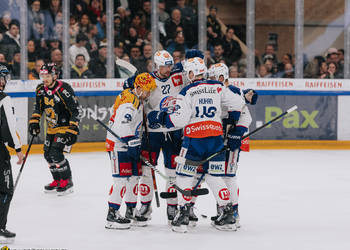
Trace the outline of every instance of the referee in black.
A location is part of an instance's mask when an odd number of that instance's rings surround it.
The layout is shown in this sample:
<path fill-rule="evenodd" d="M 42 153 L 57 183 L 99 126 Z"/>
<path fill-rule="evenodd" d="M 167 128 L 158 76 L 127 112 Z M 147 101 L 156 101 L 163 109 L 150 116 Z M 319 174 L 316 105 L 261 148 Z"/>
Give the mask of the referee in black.
<path fill-rule="evenodd" d="M 6 84 L 9 79 L 9 72 L 6 66 L 0 64 L 0 135 L 0 243 L 4 244 L 13 242 L 15 238 L 16 234 L 11 232 L 6 229 L 7 219 L 10 204 L 13 194 L 13 180 L 10 159 L 10 155 L 6 147 L 9 146 L 15 149 L 18 159 L 17 164 L 22 164 L 24 156 L 21 150 L 21 143 L 18 135 L 16 131 L 16 118 L 14 112 L 14 108 L 12 104 L 11 99 L 4 91 Z"/>

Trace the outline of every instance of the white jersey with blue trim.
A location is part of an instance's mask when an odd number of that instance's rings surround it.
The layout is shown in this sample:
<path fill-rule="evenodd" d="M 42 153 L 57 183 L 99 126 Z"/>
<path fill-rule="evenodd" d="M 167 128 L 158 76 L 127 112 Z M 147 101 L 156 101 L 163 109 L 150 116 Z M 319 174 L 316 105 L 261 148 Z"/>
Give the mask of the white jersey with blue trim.
<path fill-rule="evenodd" d="M 241 112 L 245 104 L 243 99 L 239 96 L 228 90 L 221 82 L 213 80 L 198 80 L 185 87 L 177 97 L 176 103 L 177 109 L 168 117 L 175 127 L 185 127 L 183 135 L 194 138 L 202 138 L 212 136 L 217 136 L 222 135 L 222 107 L 226 107 L 228 111 L 236 111 Z"/>
<path fill-rule="evenodd" d="M 242 110 L 238 121 L 236 124 L 236 126 L 242 126 L 247 128 L 248 130 L 252 120 L 252 118 L 248 107 L 245 104 Z M 230 91 L 238 96 L 240 96 L 245 103 L 244 93 L 241 90 L 240 88 L 230 85 L 226 87 Z M 222 119 L 227 119 L 228 117 L 228 111 L 227 107 L 223 107 L 222 110 Z"/>
<path fill-rule="evenodd" d="M 176 97 L 183 88 L 184 86 L 182 67 L 176 67 L 171 73 L 169 77 L 164 79 L 159 78 L 155 73 L 151 73 L 151 76 L 155 79 L 157 87 L 154 91 L 152 91 L 145 105 L 145 113 L 147 114 L 152 111 L 169 111 L 169 112 L 175 108 L 175 103 Z M 161 132 L 174 131 L 180 128 L 168 128 L 160 126 L 149 126 L 149 123 L 147 123 L 148 131 L 151 132 Z"/>

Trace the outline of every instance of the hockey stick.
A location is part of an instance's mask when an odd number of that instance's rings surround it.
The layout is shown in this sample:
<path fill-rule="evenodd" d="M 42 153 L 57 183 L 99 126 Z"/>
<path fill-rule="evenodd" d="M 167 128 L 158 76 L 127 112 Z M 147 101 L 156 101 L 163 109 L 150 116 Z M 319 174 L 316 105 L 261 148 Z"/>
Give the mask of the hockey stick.
<path fill-rule="evenodd" d="M 177 156 L 175 159 L 176 162 L 182 164 L 195 166 L 199 166 L 212 159 L 213 158 L 229 149 L 226 145 L 224 148 L 217 152 L 211 155 L 205 159 L 200 161 L 195 161 L 187 159 L 183 157 Z M 252 135 L 269 125 L 275 121 L 297 109 L 298 108 L 295 104 L 293 107 L 289 108 L 289 109 L 273 119 L 259 127 L 254 130 L 246 135 L 242 137 L 242 140 Z"/>
<path fill-rule="evenodd" d="M 194 190 L 184 190 L 177 186 L 175 183 L 171 182 L 169 183 L 177 190 L 185 196 L 191 196 L 204 195 L 209 193 L 209 190 L 207 189 L 197 189 L 198 191 L 194 193 L 192 191 Z M 165 175 L 160 171 L 153 165 L 144 157 L 141 154 L 140 158 L 144 161 L 146 165 L 152 169 L 163 178 L 166 180 L 170 180 L 170 178 L 169 177 Z M 119 136 L 106 125 L 100 120 L 98 119 L 95 120 L 102 126 L 115 137 L 119 140 L 121 140 Z"/>
<path fill-rule="evenodd" d="M 169 177 L 165 175 L 160 171 L 153 165 L 143 156 L 141 154 L 140 158 L 144 161 L 146 165 L 152 169 L 164 179 L 169 181 L 172 186 L 178 191 L 185 196 L 194 196 L 205 195 L 209 193 L 209 190 L 205 188 L 201 189 L 191 190 L 184 190 L 177 186 Z M 162 192 L 160 195 L 161 198 L 165 198 L 163 197 L 162 196 Z M 167 196 L 166 198 L 168 198 Z"/>
<path fill-rule="evenodd" d="M 24 158 L 20 169 L 16 179 L 13 191 L 14 192 L 18 184 L 20 176 L 21 176 L 22 172 L 28 156 L 30 150 L 33 143 L 34 137 L 35 137 L 34 134 L 31 138 L 31 140 L 28 146 L 28 149 L 27 150 Z"/>

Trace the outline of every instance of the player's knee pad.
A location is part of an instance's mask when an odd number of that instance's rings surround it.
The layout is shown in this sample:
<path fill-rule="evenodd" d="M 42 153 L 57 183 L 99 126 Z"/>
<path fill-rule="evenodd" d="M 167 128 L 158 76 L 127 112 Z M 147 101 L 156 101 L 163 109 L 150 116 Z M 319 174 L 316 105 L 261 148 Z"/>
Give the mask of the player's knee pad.
<path fill-rule="evenodd" d="M 60 148 L 55 147 L 51 147 L 48 153 L 48 157 L 51 161 L 53 163 L 57 164 L 61 164 L 65 159 L 63 152 L 64 151 Z"/>
<path fill-rule="evenodd" d="M 133 177 L 129 177 L 126 183 L 126 184 L 125 203 L 130 207 L 136 207 L 137 198 L 138 192 L 138 182 L 140 177 L 136 176 L 131 176 Z"/>
<path fill-rule="evenodd" d="M 142 165 L 142 176 L 145 177 L 152 177 L 152 171 L 151 173 L 152 169 L 151 168 L 145 165 Z"/>
<path fill-rule="evenodd" d="M 206 182 L 211 190 L 216 200 L 218 205 L 220 206 L 228 204 L 230 201 L 230 192 L 226 185 L 226 184 L 223 179 L 223 178 L 215 176 L 209 175 L 207 175 L 206 178 Z"/>

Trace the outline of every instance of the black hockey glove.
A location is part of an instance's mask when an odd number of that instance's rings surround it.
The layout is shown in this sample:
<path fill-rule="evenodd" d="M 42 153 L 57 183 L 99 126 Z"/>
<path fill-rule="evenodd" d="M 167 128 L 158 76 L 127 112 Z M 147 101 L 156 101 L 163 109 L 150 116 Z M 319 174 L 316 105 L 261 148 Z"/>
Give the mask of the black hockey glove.
<path fill-rule="evenodd" d="M 39 135 L 40 131 L 40 124 L 39 126 L 40 119 L 36 118 L 34 118 L 32 117 L 29 122 L 29 132 L 32 136 L 36 136 Z"/>
<path fill-rule="evenodd" d="M 77 126 L 73 124 L 71 124 L 67 130 L 66 133 L 66 145 L 69 146 L 74 144 L 75 142 L 76 144 L 78 133 L 79 135 L 79 130 L 78 126 Z"/>

